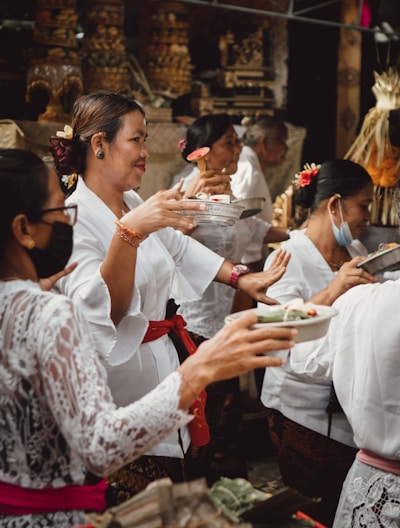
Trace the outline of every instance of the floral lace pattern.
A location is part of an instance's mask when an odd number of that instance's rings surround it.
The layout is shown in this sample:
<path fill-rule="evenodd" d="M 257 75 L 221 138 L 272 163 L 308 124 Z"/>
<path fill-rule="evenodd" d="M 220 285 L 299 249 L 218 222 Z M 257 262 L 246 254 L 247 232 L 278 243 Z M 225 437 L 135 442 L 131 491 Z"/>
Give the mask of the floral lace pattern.
<path fill-rule="evenodd" d="M 335 519 L 334 528 L 341 528 L 345 527 L 352 528 L 400 528 L 400 476 L 385 472 L 360 463 L 356 461 L 351 468 L 345 483 Z"/>
<path fill-rule="evenodd" d="M 107 385 L 105 372 L 97 357 L 86 321 L 70 300 L 63 296 L 42 292 L 37 284 L 19 281 L 0 284 L 0 481 L 31 488 L 60 487 L 71 484 L 83 484 L 89 470 L 96 475 L 104 476 L 145 452 L 150 446 L 159 442 L 162 437 L 190 421 L 190 415 L 178 410 L 181 376 L 174 372 L 144 398 L 124 408 L 116 408 Z M 1 528 L 41 527 L 54 526 L 61 528 L 82 523 L 82 512 L 69 511 L 43 515 L 12 517 L 0 516 Z"/>

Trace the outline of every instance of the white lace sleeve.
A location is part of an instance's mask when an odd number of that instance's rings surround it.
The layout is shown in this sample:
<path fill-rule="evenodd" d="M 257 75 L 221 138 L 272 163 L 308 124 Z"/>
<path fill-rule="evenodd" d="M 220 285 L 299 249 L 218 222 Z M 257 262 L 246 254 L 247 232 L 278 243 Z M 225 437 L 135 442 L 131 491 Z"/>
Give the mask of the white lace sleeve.
<path fill-rule="evenodd" d="M 94 473 L 101 475 L 110 473 L 120 466 L 144 453 L 151 446 L 158 443 L 163 436 L 180 427 L 191 420 L 191 416 L 178 409 L 181 378 L 180 373 L 174 372 L 156 388 L 142 399 L 126 407 L 117 409 L 113 402 L 105 378 L 105 372 L 95 353 L 88 326 L 83 317 L 70 301 L 61 296 L 57 297 L 46 304 L 36 316 L 42 319 L 40 327 L 44 329 L 38 340 L 40 370 L 44 392 L 47 403 L 70 447 L 78 453 L 83 463 Z"/>

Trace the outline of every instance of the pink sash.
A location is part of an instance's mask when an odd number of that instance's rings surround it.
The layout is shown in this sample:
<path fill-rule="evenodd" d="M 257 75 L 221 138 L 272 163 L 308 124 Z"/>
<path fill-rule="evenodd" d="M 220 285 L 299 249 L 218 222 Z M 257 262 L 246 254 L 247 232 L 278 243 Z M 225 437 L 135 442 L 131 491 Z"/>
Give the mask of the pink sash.
<path fill-rule="evenodd" d="M 386 472 L 394 474 L 400 476 L 400 461 L 396 460 L 388 459 L 376 454 L 366 450 L 360 449 L 357 454 L 356 457 L 358 460 L 366 464 Z"/>
<path fill-rule="evenodd" d="M 41 514 L 65 510 L 86 510 L 102 512 L 106 509 L 106 505 L 105 492 L 107 488 L 106 479 L 102 479 L 98 484 L 92 485 L 71 485 L 60 488 L 30 489 L 2 482 L 0 482 L 0 514 L 11 515 Z"/>

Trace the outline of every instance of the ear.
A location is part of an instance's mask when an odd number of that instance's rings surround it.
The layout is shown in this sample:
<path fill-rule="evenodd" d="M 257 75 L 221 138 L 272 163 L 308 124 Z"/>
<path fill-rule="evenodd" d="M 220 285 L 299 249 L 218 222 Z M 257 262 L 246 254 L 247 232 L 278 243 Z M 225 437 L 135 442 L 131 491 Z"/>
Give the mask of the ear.
<path fill-rule="evenodd" d="M 104 138 L 104 132 L 99 132 L 95 134 L 94 134 L 91 139 L 91 146 L 94 152 L 99 149 L 101 149 L 103 148 L 105 143 Z"/>
<path fill-rule="evenodd" d="M 328 201 L 328 206 L 329 210 L 333 215 L 334 213 L 335 215 L 338 202 L 340 200 L 341 196 L 341 195 L 337 193 L 331 197 Z"/>
<path fill-rule="evenodd" d="M 34 240 L 32 236 L 32 228 L 27 218 L 24 214 L 18 214 L 12 221 L 11 226 L 12 232 L 16 241 L 22 246 L 29 249 L 33 248 L 35 244 Z"/>

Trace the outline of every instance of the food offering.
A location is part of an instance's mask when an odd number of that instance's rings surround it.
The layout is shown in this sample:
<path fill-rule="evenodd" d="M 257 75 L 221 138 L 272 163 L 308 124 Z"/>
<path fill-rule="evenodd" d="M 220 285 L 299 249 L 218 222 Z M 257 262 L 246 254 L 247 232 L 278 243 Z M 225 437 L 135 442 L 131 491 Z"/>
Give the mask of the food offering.
<path fill-rule="evenodd" d="M 205 193 L 198 193 L 198 194 L 187 199 L 183 199 L 184 202 L 191 202 L 200 200 L 206 204 L 206 208 L 203 210 L 184 210 L 176 211 L 181 214 L 192 217 L 197 225 L 208 224 L 213 224 L 225 226 L 230 226 L 234 225 L 241 215 L 244 209 L 242 205 L 230 203 L 230 195 L 225 195 L 221 194 L 217 195 L 209 195 Z"/>
<path fill-rule="evenodd" d="M 337 309 L 323 305 L 318 305 L 308 302 L 304 303 L 303 299 L 295 299 L 289 303 L 282 305 L 277 305 L 261 307 L 250 309 L 257 314 L 257 323 L 252 327 L 257 328 L 263 327 L 267 324 L 274 326 L 292 326 L 297 328 L 298 334 L 295 339 L 297 343 L 309 341 L 321 338 L 327 333 L 331 318 L 338 314 Z M 248 310 L 231 314 L 224 319 L 227 324 L 235 320 Z"/>
<path fill-rule="evenodd" d="M 367 258 L 360 262 L 357 267 L 363 269 L 369 273 L 374 274 L 382 272 L 400 270 L 400 245 L 396 243 L 389 243 L 387 244 L 381 244 L 377 250 L 369 254 Z"/>
<path fill-rule="evenodd" d="M 370 224 L 376 226 L 395 227 L 399 225 L 397 210 L 397 196 L 398 190 L 397 185 L 400 174 L 400 140 L 398 128 L 398 116 L 400 105 L 400 75 L 397 68 L 391 67 L 380 73 L 374 72 L 375 82 L 372 91 L 376 99 L 376 105 L 369 110 L 365 117 L 359 134 L 346 154 L 346 158 L 361 164 L 368 172 L 374 185 L 374 194 L 371 209 Z"/>
<path fill-rule="evenodd" d="M 201 147 L 191 152 L 187 157 L 188 161 L 193 163 L 193 162 L 197 163 L 198 168 L 200 172 L 204 172 L 207 169 L 206 162 L 205 158 L 210 151 L 210 147 Z"/>
<path fill-rule="evenodd" d="M 200 192 L 184 200 L 185 202 L 189 201 L 200 200 L 206 204 L 205 210 L 182 210 L 178 212 L 184 215 L 192 217 L 198 225 L 205 224 L 213 224 L 225 226 L 232 226 L 240 218 L 245 208 L 242 204 L 234 203 L 230 194 L 209 194 L 204 192 Z M 200 172 L 207 171 L 206 161 L 206 157 L 210 150 L 210 147 L 201 147 L 191 152 L 186 159 L 192 163 L 196 163 Z M 221 173 L 225 173 L 225 169 L 222 169 Z"/>

